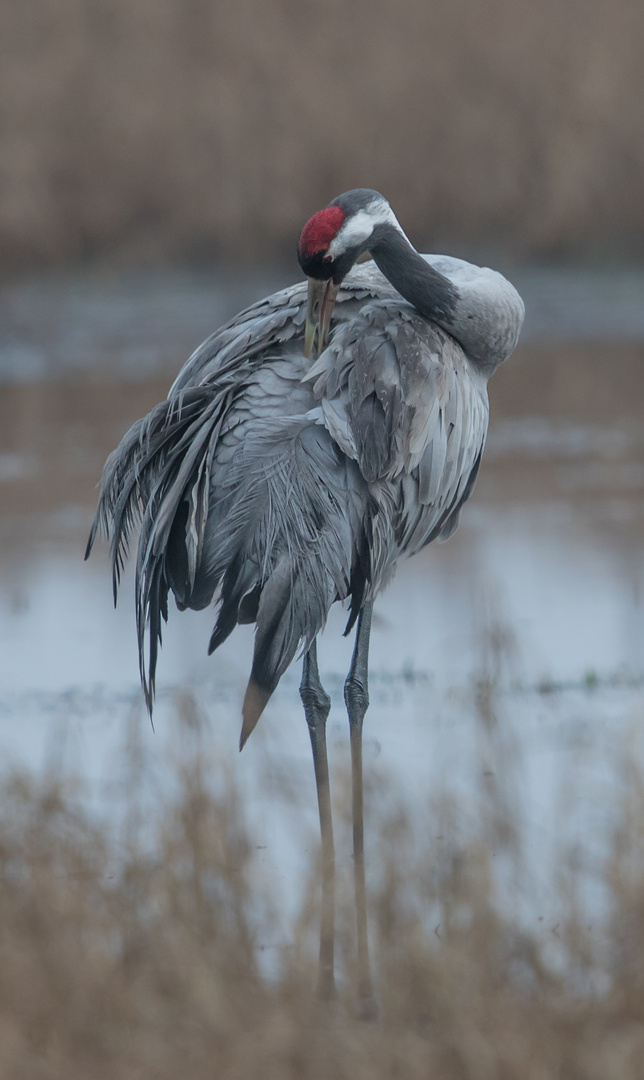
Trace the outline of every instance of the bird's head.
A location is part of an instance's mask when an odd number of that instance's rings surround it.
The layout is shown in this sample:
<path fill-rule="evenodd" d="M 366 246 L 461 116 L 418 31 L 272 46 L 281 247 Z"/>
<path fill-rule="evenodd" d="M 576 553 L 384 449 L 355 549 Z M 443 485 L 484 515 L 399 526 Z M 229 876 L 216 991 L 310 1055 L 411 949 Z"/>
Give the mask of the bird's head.
<path fill-rule="evenodd" d="M 298 244 L 298 258 L 302 269 L 309 279 L 308 306 L 305 339 L 305 355 L 311 355 L 317 332 L 318 353 L 322 351 L 330 323 L 331 315 L 341 283 L 361 255 L 365 253 L 376 240 L 380 229 L 389 226 L 400 227 L 387 200 L 377 191 L 369 189 L 355 189 L 338 196 L 326 207 L 311 217 L 304 226 Z"/>

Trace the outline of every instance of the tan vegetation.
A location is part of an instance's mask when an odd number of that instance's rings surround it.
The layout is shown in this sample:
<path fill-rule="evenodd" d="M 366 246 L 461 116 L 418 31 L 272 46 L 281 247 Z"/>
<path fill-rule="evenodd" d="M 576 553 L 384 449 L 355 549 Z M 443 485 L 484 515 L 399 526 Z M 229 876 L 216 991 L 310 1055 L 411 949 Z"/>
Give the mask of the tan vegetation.
<path fill-rule="evenodd" d="M 300 912 L 272 963 L 259 951 L 280 899 L 254 866 L 253 847 L 233 780 L 208 760 L 193 704 L 185 696 L 180 706 L 182 730 L 173 793 L 160 794 L 152 811 L 141 803 L 142 762 L 134 739 L 121 783 L 127 804 L 118 826 L 93 822 L 78 788 L 50 777 L 39 782 L 15 775 L 4 780 L 0 792 L 0 1072 L 3 1078 L 191 1078 L 286 1080 L 290 1078 L 466 1080 L 640 1080 L 644 1046 L 644 866 L 642 862 L 644 787 L 635 769 L 625 773 L 622 816 L 602 875 L 606 898 L 604 926 L 587 927 L 582 918 L 576 869 L 563 867 L 558 883 L 560 916 L 555 925 L 522 926 L 509 915 L 493 865 L 493 853 L 520 862 L 513 817 L 511 755 L 506 744 L 497 778 L 485 777 L 481 792 L 480 835 L 459 841 L 458 809 L 446 802 L 415 823 L 380 776 L 370 806 L 371 852 L 377 867 L 371 887 L 371 919 L 381 1016 L 377 1023 L 363 1023 L 354 1015 L 354 963 L 350 897 L 340 904 L 342 995 L 331 1009 L 314 1000 L 316 901 L 315 882 L 303 885 Z M 490 640 L 490 677 L 481 679 L 475 694 L 483 740 L 495 744 L 495 673 L 504 644 Z"/>
<path fill-rule="evenodd" d="M 631 0 L 454 0 L 450 3 L 422 0 L 329 0 L 322 5 L 305 0 L 153 0 L 3 0 L 0 10 L 0 266 L 7 273 L 35 266 L 98 258 L 140 261 L 163 259 L 292 259 L 294 239 L 304 219 L 338 192 L 353 186 L 374 186 L 388 194 L 405 225 L 424 249 L 497 250 L 515 257 L 611 258 L 644 256 L 644 199 L 643 77 L 644 23 L 639 5 Z"/>

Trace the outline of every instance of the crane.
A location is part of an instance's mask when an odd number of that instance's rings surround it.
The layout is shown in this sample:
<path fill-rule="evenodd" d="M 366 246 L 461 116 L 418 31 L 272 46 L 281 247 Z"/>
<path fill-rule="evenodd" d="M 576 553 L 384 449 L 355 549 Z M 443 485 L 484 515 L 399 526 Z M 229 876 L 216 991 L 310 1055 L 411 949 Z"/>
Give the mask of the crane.
<path fill-rule="evenodd" d="M 326 737 L 330 700 L 319 678 L 316 641 L 334 601 L 348 602 L 347 635 L 357 623 L 354 652 L 344 689 L 350 732 L 359 1003 L 365 1016 L 375 1011 L 368 948 L 364 857 L 362 731 L 368 703 L 368 651 L 374 598 L 393 575 L 398 560 L 452 534 L 476 480 L 488 426 L 487 380 L 516 347 L 525 310 L 517 291 L 500 273 L 448 256 L 420 255 L 408 240 L 387 200 L 375 190 L 357 189 L 343 193 L 307 221 L 299 238 L 298 259 L 307 279 L 248 307 L 199 346 L 183 367 L 164 401 L 132 426 L 105 464 L 97 514 L 88 540 L 87 558 L 99 528 L 111 539 L 114 602 L 132 533 L 139 526 L 135 594 L 140 674 L 148 711 L 152 712 L 159 645 L 171 591 L 179 609 L 201 609 L 214 602 L 217 612 L 208 652 L 218 649 L 238 624 L 255 623 L 254 659 L 242 709 L 241 749 L 257 723 L 281 677 L 299 651 L 304 656 L 300 694 L 311 739 L 322 843 L 322 888 L 318 992 L 323 999 L 334 997 L 334 923 L 335 861 Z"/>

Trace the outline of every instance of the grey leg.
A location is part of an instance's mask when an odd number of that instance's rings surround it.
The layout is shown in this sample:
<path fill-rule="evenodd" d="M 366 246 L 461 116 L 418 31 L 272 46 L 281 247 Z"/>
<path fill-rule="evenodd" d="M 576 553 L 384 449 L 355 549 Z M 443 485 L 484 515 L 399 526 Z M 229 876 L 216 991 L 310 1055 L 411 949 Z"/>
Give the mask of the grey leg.
<path fill-rule="evenodd" d="M 376 1015 L 377 1009 L 373 995 L 368 948 L 364 852 L 362 741 L 363 720 L 369 704 L 368 687 L 368 657 L 372 612 L 372 602 L 365 604 L 359 617 L 354 651 L 351 665 L 344 689 L 344 696 L 349 718 L 352 768 L 352 793 L 354 868 L 358 954 L 358 993 L 360 1010 L 365 1019 Z"/>
<path fill-rule="evenodd" d="M 321 832 L 323 869 L 318 994 L 324 1001 L 335 998 L 334 960 L 335 898 L 335 858 L 326 739 L 326 724 L 331 702 L 320 682 L 317 660 L 316 642 L 314 641 L 304 658 L 300 693 L 310 734 L 316 782 Z"/>

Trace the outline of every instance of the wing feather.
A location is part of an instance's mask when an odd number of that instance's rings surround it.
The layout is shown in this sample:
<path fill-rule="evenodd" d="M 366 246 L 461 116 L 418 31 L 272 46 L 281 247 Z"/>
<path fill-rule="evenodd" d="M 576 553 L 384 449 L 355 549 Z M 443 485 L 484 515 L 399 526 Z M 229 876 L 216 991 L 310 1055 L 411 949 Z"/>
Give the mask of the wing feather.
<path fill-rule="evenodd" d="M 136 607 L 141 677 L 148 706 L 152 710 L 157 659 L 170 589 L 180 607 L 202 607 L 216 597 L 220 610 L 211 643 L 215 648 L 239 622 L 258 622 L 253 680 L 263 702 L 300 646 L 314 639 L 334 598 L 352 597 L 348 628 L 354 623 L 364 599 L 375 594 L 393 572 L 397 558 L 455 530 L 461 507 L 473 488 L 487 427 L 487 401 L 484 384 L 454 340 L 421 317 L 373 268 L 358 268 L 339 292 L 329 345 L 313 364 L 302 355 L 307 286 L 301 282 L 247 309 L 204 342 L 183 366 L 165 401 L 132 427 L 105 465 L 98 510 L 88 544 L 88 555 L 99 528 L 110 536 L 115 600 L 132 532 L 140 525 L 136 579 Z"/>

